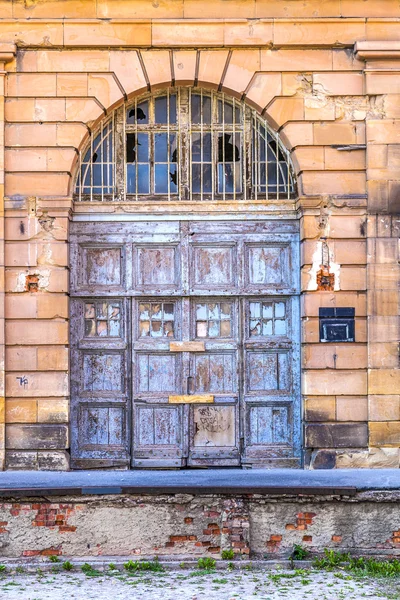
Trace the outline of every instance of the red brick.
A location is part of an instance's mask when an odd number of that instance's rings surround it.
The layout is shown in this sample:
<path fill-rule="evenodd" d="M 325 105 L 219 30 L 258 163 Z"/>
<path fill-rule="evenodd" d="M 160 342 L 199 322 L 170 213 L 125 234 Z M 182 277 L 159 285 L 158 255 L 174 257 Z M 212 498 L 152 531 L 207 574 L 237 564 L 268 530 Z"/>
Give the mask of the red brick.
<path fill-rule="evenodd" d="M 189 517 L 186 517 L 184 520 L 185 524 L 189 524 L 193 523 L 193 518 Z"/>
<path fill-rule="evenodd" d="M 50 549 L 45 549 L 41 551 L 40 552 L 41 555 L 45 556 L 49 556 L 56 555 L 58 556 L 62 554 L 62 552 L 60 549 L 48 548 Z"/>
<path fill-rule="evenodd" d="M 75 532 L 76 530 L 76 526 L 69 526 L 63 525 L 59 527 L 59 531 L 62 532 Z"/>
<path fill-rule="evenodd" d="M 270 541 L 273 541 L 278 542 L 282 541 L 282 535 L 271 535 L 270 537 Z"/>
<path fill-rule="evenodd" d="M 342 540 L 342 536 L 337 535 L 333 535 L 332 537 L 332 541 L 335 542 L 341 542 Z"/>
<path fill-rule="evenodd" d="M 188 540 L 188 536 L 170 536 L 170 541 L 173 542 L 183 542 Z"/>
<path fill-rule="evenodd" d="M 304 537 L 303 535 L 303 541 L 306 542 L 312 542 L 312 536 L 305 535 Z"/>

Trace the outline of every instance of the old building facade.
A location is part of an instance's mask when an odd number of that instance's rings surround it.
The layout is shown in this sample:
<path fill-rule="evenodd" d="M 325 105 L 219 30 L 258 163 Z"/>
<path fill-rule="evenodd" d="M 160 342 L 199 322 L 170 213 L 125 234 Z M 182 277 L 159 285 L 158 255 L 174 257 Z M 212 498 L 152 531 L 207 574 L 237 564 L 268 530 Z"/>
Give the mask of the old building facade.
<path fill-rule="evenodd" d="M 0 1 L 1 120 L 2 271 L 0 452 L 2 469 L 55 470 L 109 468 L 220 466 L 317 468 L 400 467 L 399 262 L 400 202 L 400 6 L 398 0 L 80 0 L 4 0 Z"/>

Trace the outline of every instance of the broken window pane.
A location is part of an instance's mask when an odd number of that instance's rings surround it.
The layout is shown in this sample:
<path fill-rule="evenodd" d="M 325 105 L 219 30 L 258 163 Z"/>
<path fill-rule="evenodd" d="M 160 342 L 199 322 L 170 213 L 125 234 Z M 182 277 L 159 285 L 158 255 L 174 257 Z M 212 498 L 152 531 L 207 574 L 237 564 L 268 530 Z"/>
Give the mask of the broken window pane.
<path fill-rule="evenodd" d="M 119 337 L 121 333 L 120 314 L 121 316 L 121 303 L 113 301 L 97 301 L 95 302 L 85 304 L 85 337 Z"/>
<path fill-rule="evenodd" d="M 138 309 L 139 331 L 139 337 L 151 337 L 155 338 L 162 337 L 174 337 L 175 333 L 174 331 L 175 305 L 170 302 L 147 302 L 139 304 Z"/>
<path fill-rule="evenodd" d="M 232 328 L 231 324 L 232 320 L 232 302 L 211 302 L 206 304 L 196 304 L 196 336 L 199 338 L 204 338 L 231 337 L 232 333 Z"/>
<path fill-rule="evenodd" d="M 253 301 L 249 303 L 249 337 L 258 336 L 286 335 L 287 331 L 286 312 L 286 303 L 281 301 Z"/>
<path fill-rule="evenodd" d="M 148 104 L 147 100 L 137 104 L 136 108 L 134 106 L 127 109 L 127 124 L 148 124 L 149 120 L 148 115 L 149 115 Z"/>

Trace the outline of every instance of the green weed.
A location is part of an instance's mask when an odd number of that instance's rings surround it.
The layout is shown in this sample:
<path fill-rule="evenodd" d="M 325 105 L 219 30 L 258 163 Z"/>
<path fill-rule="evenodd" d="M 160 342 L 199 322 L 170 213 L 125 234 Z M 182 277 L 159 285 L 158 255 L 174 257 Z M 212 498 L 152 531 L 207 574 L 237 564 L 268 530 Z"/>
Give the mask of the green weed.
<path fill-rule="evenodd" d="M 20 574 L 24 573 L 24 568 L 21 566 L 20 566 L 15 569 L 16 573 Z"/>
<path fill-rule="evenodd" d="M 234 559 L 235 555 L 233 549 L 225 549 L 227 550 L 223 550 L 221 554 L 223 560 L 230 560 Z"/>
<path fill-rule="evenodd" d="M 95 577 L 100 576 L 103 574 L 101 572 L 95 569 L 88 563 L 84 563 L 81 568 L 82 571 L 86 576 L 91 577 Z"/>
<path fill-rule="evenodd" d="M 123 565 L 126 571 L 133 573 L 143 571 L 160 572 L 164 570 L 160 564 L 157 558 L 152 561 L 134 561 L 130 560 Z"/>
<path fill-rule="evenodd" d="M 0 564 L 0 573 L 5 573 L 6 571 L 6 566 L 2 564 Z"/>
<path fill-rule="evenodd" d="M 332 570 L 340 568 L 356 576 L 368 576 L 388 578 L 400 577 L 400 561 L 396 559 L 384 560 L 377 560 L 373 558 L 357 557 L 352 557 L 347 553 L 340 553 L 333 550 L 324 549 L 324 557 L 314 559 L 313 565 L 317 568 L 327 570 Z"/>
<path fill-rule="evenodd" d="M 324 556 L 320 558 L 315 558 L 313 564 L 316 568 L 328 570 L 334 569 L 338 567 L 344 563 L 348 563 L 350 559 L 350 555 L 347 553 L 341 553 L 334 550 L 328 549 L 324 549 Z"/>
<path fill-rule="evenodd" d="M 310 554 L 309 550 L 305 548 L 298 544 L 295 544 L 294 547 L 291 557 L 294 560 L 304 560 L 308 558 Z"/>
<path fill-rule="evenodd" d="M 115 564 L 114 563 L 110 563 L 108 566 L 109 570 L 117 570 L 117 568 Z"/>
<path fill-rule="evenodd" d="M 50 555 L 49 558 L 50 562 L 54 563 L 58 563 L 60 562 L 60 558 L 58 556 L 54 555 Z"/>
<path fill-rule="evenodd" d="M 212 557 L 207 557 L 203 558 L 199 558 L 197 562 L 198 569 L 203 570 L 208 570 L 210 571 L 215 569 L 216 564 L 216 560 L 211 558 Z"/>
<path fill-rule="evenodd" d="M 62 565 L 62 569 L 66 571 L 71 571 L 73 568 L 73 564 L 69 561 L 65 561 Z"/>
<path fill-rule="evenodd" d="M 228 579 L 224 578 L 216 578 L 212 580 L 212 583 L 224 584 L 228 583 Z"/>

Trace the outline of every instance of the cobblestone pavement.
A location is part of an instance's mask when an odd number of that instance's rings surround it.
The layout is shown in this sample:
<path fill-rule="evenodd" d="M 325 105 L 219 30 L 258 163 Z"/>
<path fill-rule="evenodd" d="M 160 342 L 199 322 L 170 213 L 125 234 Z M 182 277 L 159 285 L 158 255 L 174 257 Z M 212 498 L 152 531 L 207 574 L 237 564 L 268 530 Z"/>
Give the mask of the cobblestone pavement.
<path fill-rule="evenodd" d="M 115 571 L 107 571 L 96 576 L 85 576 L 77 567 L 69 572 L 29 574 L 5 574 L 0 577 L 0 600 L 160 600 L 209 600 L 213 598 L 220 600 L 285 600 L 359 600 L 365 598 L 372 600 L 383 599 L 400 599 L 400 581 L 394 581 L 367 579 L 357 579 L 344 573 L 330 573 L 305 570 L 294 571 L 275 570 L 271 571 L 261 570 L 238 571 L 220 570 L 209 572 L 192 570 L 170 571 L 132 575 Z"/>

